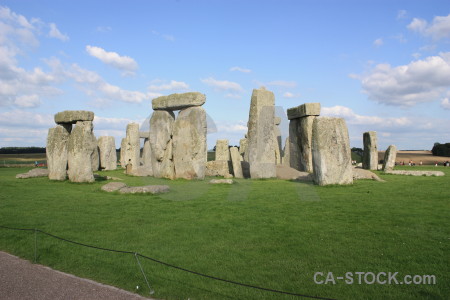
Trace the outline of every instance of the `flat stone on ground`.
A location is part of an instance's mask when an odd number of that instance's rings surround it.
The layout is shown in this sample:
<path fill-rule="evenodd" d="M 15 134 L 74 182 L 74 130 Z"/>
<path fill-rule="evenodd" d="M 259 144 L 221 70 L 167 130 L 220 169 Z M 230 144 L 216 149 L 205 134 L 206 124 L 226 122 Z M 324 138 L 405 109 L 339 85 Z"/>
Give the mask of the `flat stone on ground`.
<path fill-rule="evenodd" d="M 119 190 L 127 186 L 125 183 L 121 182 L 111 182 L 106 184 L 101 187 L 102 190 L 107 192 L 111 192 Z"/>
<path fill-rule="evenodd" d="M 122 187 L 119 191 L 121 193 L 128 194 L 143 193 L 147 193 L 156 194 L 169 192 L 170 188 L 166 185 L 148 185 L 146 186 Z"/>
<path fill-rule="evenodd" d="M 374 173 L 369 170 L 367 170 L 360 168 L 353 168 L 353 179 L 355 180 L 366 179 L 370 179 L 383 182 L 386 180 L 383 180 L 378 176 Z"/>
<path fill-rule="evenodd" d="M 277 165 L 276 168 L 276 175 L 278 179 L 285 180 L 309 181 L 310 181 L 314 180 L 311 174 L 307 172 L 302 172 L 290 167 L 286 165 Z"/>
<path fill-rule="evenodd" d="M 213 179 L 208 182 L 211 184 L 233 184 L 234 181 L 231 179 Z"/>
<path fill-rule="evenodd" d="M 17 174 L 16 177 L 16 178 L 21 179 L 31 178 L 38 177 L 45 177 L 49 175 L 49 170 L 47 169 L 35 168 L 37 169 L 32 169 L 26 173 Z"/>
<path fill-rule="evenodd" d="M 416 171 L 410 170 L 412 171 L 406 170 L 388 170 L 390 171 L 385 171 L 386 174 L 403 175 L 422 176 L 444 176 L 445 174 L 444 172 L 440 171 Z"/>
<path fill-rule="evenodd" d="M 206 96 L 198 92 L 190 92 L 188 93 L 176 94 L 172 94 L 167 96 L 163 96 L 156 98 L 152 100 L 152 106 L 153 110 L 179 110 L 190 107 L 195 106 L 199 106 L 203 105 L 206 101 Z"/>
<path fill-rule="evenodd" d="M 69 110 L 57 113 L 54 117 L 55 123 L 59 124 L 64 123 L 76 124 L 77 121 L 93 121 L 94 119 L 94 112 L 88 111 L 79 110 L 73 111 Z"/>

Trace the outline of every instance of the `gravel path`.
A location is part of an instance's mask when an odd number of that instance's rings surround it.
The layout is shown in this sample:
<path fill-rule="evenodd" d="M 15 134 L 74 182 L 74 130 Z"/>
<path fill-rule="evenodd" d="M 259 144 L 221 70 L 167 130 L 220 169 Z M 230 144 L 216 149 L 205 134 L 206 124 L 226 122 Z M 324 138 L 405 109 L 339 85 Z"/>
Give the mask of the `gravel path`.
<path fill-rule="evenodd" d="M 47 300 L 56 299 L 75 299 L 79 300 L 84 299 L 103 299 L 120 300 L 118 299 L 137 300 L 150 299 L 110 286 L 98 283 L 91 280 L 80 278 L 69 274 L 54 270 L 45 266 L 30 263 L 30 262 L 4 252 L 0 252 L 0 299 L 5 299 L 38 300 L 43 299 Z"/>

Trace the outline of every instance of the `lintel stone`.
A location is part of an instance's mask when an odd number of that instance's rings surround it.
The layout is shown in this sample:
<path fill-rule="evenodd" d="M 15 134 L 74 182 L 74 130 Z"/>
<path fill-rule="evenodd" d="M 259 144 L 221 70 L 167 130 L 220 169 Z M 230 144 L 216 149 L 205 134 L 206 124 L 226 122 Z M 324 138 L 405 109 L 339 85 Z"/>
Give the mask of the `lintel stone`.
<path fill-rule="evenodd" d="M 320 103 L 306 103 L 296 107 L 290 108 L 287 111 L 288 119 L 290 120 L 303 117 L 310 116 L 319 116 L 320 114 L 321 107 Z"/>
<path fill-rule="evenodd" d="M 60 124 L 75 124 L 79 121 L 93 121 L 94 119 L 94 112 L 88 111 L 79 110 L 73 111 L 68 110 L 61 112 L 57 113 L 54 117 L 55 123 Z"/>
<path fill-rule="evenodd" d="M 198 92 L 189 92 L 187 93 L 177 94 L 172 94 L 167 96 L 163 96 L 156 98 L 152 100 L 152 106 L 153 110 L 179 110 L 190 107 L 195 106 L 199 106 L 203 105 L 206 101 L 206 96 Z"/>

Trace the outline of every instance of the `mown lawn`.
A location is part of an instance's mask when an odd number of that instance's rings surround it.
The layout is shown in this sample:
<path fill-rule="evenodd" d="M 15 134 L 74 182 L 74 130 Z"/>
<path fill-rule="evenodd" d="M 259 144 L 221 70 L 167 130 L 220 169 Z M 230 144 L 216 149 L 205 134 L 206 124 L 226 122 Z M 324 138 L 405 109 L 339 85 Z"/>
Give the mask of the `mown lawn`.
<path fill-rule="evenodd" d="M 428 169 L 446 171 L 445 177 L 417 177 L 379 174 L 386 182 L 362 180 L 350 186 L 318 187 L 303 183 L 278 180 L 239 180 L 233 185 L 209 185 L 207 181 L 168 180 L 126 176 L 121 170 L 98 173 L 119 177 L 129 185 L 168 184 L 172 192 L 162 195 L 125 195 L 103 192 L 99 189 L 106 181 L 98 181 L 92 184 L 77 184 L 66 182 L 52 182 L 45 178 L 15 180 L 15 175 L 28 169 L 0 168 L 0 225 L 27 228 L 36 228 L 67 239 L 96 246 L 135 252 L 194 271 L 252 285 L 294 293 L 339 299 L 447 299 L 450 294 L 450 170 L 443 167 L 415 167 L 422 170 Z M 38 232 L 37 237 L 38 262 L 66 272 L 130 290 L 148 296 L 149 292 L 134 255 L 100 251 L 60 241 Z M 194 275 L 140 258 L 155 297 L 167 299 L 295 299 L 299 298 L 234 285 Z M 358 284 L 356 272 L 398 272 L 397 278 L 401 281 L 404 275 L 436 275 L 436 285 Z M 34 232 L 12 231 L 0 228 L 0 249 L 30 260 L 34 259 Z M 314 277 L 315 272 L 323 272 L 322 281 L 329 271 L 336 277 L 354 272 L 354 284 L 347 284 L 342 280 L 336 280 L 336 284 L 315 284 Z"/>

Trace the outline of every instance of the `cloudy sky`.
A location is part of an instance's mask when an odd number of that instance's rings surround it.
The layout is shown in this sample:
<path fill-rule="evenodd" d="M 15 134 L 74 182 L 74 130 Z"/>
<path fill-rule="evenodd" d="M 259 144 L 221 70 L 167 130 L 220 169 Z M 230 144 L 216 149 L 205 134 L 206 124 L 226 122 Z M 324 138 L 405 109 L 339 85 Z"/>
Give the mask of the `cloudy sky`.
<path fill-rule="evenodd" d="M 204 107 L 218 129 L 207 136 L 210 149 L 218 138 L 228 138 L 234 146 L 245 134 L 252 89 L 264 86 L 275 93 L 276 105 L 284 110 L 308 102 L 321 102 L 323 115 L 342 117 L 346 119 L 353 147 L 362 147 L 362 133 L 369 130 L 377 131 L 380 149 L 394 143 L 401 149 L 431 149 L 434 142 L 450 142 L 450 5 L 448 0 L 406 1 L 317 0 L 279 1 L 190 0 L 140 1 L 55 1 L 45 0 L 35 1 L 1 0 L 0 5 L 0 146 L 45 146 L 48 127 L 54 126 L 53 115 L 62 110 L 91 110 L 95 112 L 95 136 L 114 135 L 118 147 L 128 122 L 137 122 L 144 126 L 151 113 L 151 99 L 161 95 L 194 91 L 205 93 L 208 99 Z"/>

